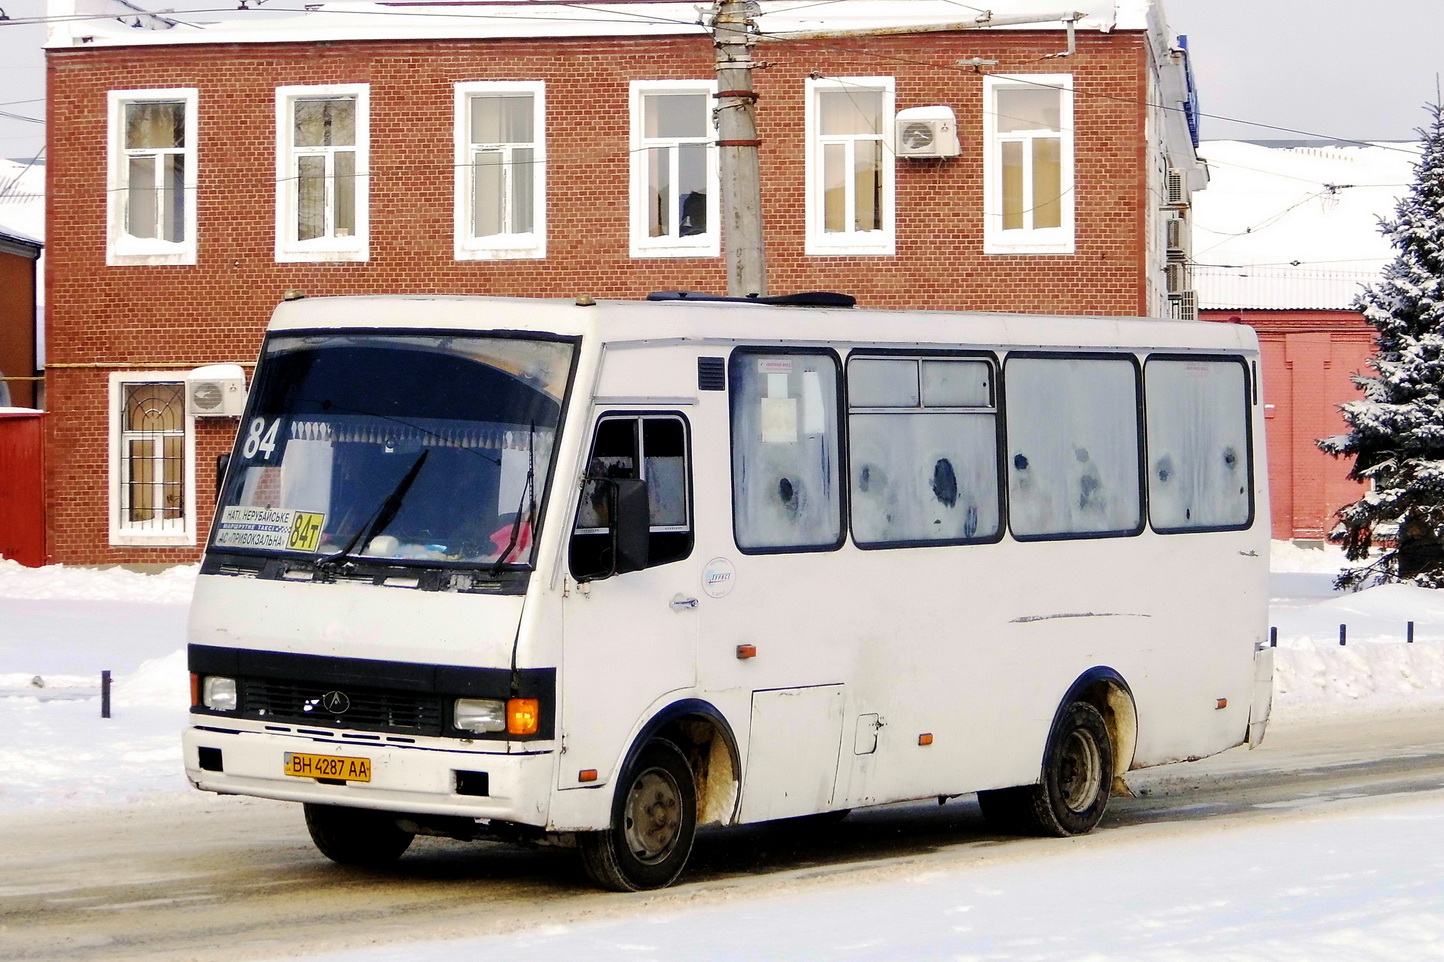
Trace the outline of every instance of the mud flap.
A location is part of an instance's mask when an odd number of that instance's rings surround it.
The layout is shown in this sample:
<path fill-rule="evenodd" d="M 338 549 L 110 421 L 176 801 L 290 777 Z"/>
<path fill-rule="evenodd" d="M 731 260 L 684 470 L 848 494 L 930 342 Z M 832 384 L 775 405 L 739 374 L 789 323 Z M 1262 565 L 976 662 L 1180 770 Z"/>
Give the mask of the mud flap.
<path fill-rule="evenodd" d="M 1259 644 L 1255 652 L 1254 679 L 1247 736 L 1248 745 L 1251 749 L 1257 747 L 1263 740 L 1272 705 L 1275 649 L 1265 644 Z"/>

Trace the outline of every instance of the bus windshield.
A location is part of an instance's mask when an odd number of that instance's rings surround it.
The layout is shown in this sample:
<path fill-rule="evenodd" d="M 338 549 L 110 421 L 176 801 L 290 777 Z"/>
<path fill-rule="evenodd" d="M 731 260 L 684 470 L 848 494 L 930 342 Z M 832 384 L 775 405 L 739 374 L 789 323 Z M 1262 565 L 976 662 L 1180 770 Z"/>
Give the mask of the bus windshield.
<path fill-rule="evenodd" d="M 349 333 L 273 335 L 266 341 L 210 542 L 215 549 L 310 556 L 318 564 L 351 561 L 528 565 L 532 557 L 533 529 L 543 497 L 575 345 L 567 341 L 488 336 Z"/>

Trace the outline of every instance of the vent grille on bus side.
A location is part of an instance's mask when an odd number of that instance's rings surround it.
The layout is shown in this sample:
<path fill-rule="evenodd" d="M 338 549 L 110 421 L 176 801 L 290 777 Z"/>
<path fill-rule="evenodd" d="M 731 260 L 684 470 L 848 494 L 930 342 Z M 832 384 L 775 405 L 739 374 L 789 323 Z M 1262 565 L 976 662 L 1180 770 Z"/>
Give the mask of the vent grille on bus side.
<path fill-rule="evenodd" d="M 323 698 L 333 688 L 313 683 L 251 678 L 244 680 L 241 713 L 243 717 L 320 726 L 440 736 L 443 729 L 442 700 L 435 696 L 375 689 L 345 688 L 344 694 L 348 704 L 344 712 L 328 712 L 323 706 Z"/>
<path fill-rule="evenodd" d="M 720 357 L 699 357 L 697 361 L 698 379 L 698 391 L 726 391 L 726 378 L 725 359 Z"/>

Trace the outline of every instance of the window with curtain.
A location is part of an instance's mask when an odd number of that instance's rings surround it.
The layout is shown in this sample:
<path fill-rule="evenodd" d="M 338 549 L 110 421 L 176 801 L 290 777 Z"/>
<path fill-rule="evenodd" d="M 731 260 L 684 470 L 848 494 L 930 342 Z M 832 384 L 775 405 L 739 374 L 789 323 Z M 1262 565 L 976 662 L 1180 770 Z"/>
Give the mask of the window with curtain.
<path fill-rule="evenodd" d="M 887 136 L 893 122 L 893 78 L 843 78 L 809 81 L 807 178 L 808 190 L 808 253 L 893 253 L 893 158 Z"/>
<path fill-rule="evenodd" d="M 1058 75 L 1041 75 L 1023 78 L 988 77 L 986 85 L 986 126 L 990 141 L 985 165 L 987 182 L 987 241 L 991 248 L 1037 247 L 1039 252 L 1070 252 L 1073 240 L 1073 155 L 1071 77 Z"/>
<path fill-rule="evenodd" d="M 193 507 L 190 503 L 192 488 L 184 380 L 127 380 L 118 376 L 112 378 L 113 414 L 112 543 L 191 543 Z"/>
<path fill-rule="evenodd" d="M 539 257 L 545 254 L 544 87 L 541 83 L 511 84 L 481 82 L 458 85 L 458 182 L 457 255 L 460 259 L 510 256 Z"/>

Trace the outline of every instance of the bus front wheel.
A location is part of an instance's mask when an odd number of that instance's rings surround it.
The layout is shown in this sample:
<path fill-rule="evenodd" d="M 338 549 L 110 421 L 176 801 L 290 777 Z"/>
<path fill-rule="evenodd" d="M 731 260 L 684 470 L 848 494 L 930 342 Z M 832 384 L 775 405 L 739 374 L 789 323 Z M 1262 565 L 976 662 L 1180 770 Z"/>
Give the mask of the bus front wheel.
<path fill-rule="evenodd" d="M 1106 808 L 1114 774 L 1113 749 L 1105 721 L 1097 708 L 1085 702 L 1075 702 L 1068 706 L 1049 740 L 1039 784 L 979 793 L 979 803 L 986 818 L 996 828 L 1003 832 L 1062 837 L 1088 833 L 1100 822 Z"/>
<path fill-rule="evenodd" d="M 317 849 L 329 859 L 339 864 L 369 868 L 380 868 L 392 864 L 408 849 L 415 835 L 400 828 L 393 815 L 378 811 L 338 806 L 306 803 L 304 809 L 306 826 Z"/>
<path fill-rule="evenodd" d="M 697 808 L 696 782 L 687 760 L 679 748 L 670 741 L 658 739 L 648 743 L 628 767 L 616 790 L 610 829 L 582 834 L 578 842 L 584 868 L 596 884 L 615 891 L 636 891 L 659 888 L 671 884 L 682 872 L 695 839 Z"/>

